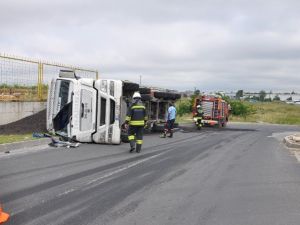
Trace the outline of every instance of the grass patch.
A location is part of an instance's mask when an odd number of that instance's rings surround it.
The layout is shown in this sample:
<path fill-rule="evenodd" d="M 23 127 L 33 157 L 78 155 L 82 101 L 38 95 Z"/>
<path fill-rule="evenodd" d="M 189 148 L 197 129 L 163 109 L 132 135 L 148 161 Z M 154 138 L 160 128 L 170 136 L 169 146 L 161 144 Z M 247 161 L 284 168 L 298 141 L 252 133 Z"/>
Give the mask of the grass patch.
<path fill-rule="evenodd" d="M 21 134 L 19 135 L 0 135 L 0 144 L 10 143 L 24 141 L 33 140 L 32 134 Z"/>
<path fill-rule="evenodd" d="M 186 113 L 188 114 L 184 114 L 181 116 L 177 116 L 176 118 L 176 122 L 179 123 L 189 123 L 193 121 L 192 117 L 192 113 Z"/>
<path fill-rule="evenodd" d="M 261 102 L 259 103 L 254 103 L 250 104 L 253 106 L 255 112 L 252 114 L 245 117 L 235 116 L 231 115 L 229 120 L 231 121 L 242 122 L 263 122 L 275 124 L 283 124 L 296 125 L 300 125 L 300 105 L 297 105 L 287 104 L 283 102 Z"/>

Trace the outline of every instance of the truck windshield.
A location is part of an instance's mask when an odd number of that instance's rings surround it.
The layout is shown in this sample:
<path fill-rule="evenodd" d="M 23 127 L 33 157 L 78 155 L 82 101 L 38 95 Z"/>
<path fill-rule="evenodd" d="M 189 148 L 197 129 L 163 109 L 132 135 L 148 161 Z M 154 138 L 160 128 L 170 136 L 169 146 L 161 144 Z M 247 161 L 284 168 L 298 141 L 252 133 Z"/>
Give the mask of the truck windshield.
<path fill-rule="evenodd" d="M 69 80 L 57 80 L 56 83 L 55 87 L 56 91 L 55 92 L 56 94 L 54 102 L 55 108 L 55 112 L 53 116 L 54 117 L 53 121 L 54 129 L 65 136 L 67 134 L 67 130 L 71 115 L 72 115 L 72 101 L 73 83 Z"/>
<path fill-rule="evenodd" d="M 55 101 L 56 99 L 56 112 L 58 113 L 65 105 L 71 101 L 71 97 L 73 89 L 73 85 L 71 81 L 67 80 L 57 80 L 55 86 L 57 95 Z"/>

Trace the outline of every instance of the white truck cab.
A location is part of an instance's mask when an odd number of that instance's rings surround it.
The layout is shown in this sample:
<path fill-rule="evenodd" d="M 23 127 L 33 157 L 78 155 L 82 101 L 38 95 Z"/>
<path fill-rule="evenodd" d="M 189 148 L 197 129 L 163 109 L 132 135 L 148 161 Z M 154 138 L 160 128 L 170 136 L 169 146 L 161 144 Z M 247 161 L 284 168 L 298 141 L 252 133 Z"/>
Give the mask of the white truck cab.
<path fill-rule="evenodd" d="M 47 129 L 64 137 L 73 140 L 81 142 L 89 142 L 113 144 L 121 144 L 121 126 L 127 110 L 128 100 L 134 91 L 138 90 L 139 84 L 129 83 L 131 88 L 124 88 L 125 82 L 120 80 L 102 79 L 97 80 L 86 78 L 80 78 L 76 77 L 75 72 L 62 70 L 59 75 L 59 77 L 52 80 L 49 90 L 47 105 Z"/>

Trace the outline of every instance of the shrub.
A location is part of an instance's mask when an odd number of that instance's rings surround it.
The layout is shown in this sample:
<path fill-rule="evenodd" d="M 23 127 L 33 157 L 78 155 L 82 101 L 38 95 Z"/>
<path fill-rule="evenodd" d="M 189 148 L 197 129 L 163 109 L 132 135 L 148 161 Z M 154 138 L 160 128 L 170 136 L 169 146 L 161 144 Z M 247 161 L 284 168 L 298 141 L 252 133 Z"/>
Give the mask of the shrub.
<path fill-rule="evenodd" d="M 177 102 L 176 106 L 177 110 L 177 114 L 180 116 L 182 116 L 187 113 L 191 113 L 191 111 L 192 105 L 190 99 L 181 99 L 181 100 Z"/>
<path fill-rule="evenodd" d="M 245 103 L 247 102 L 237 101 L 232 101 L 230 102 L 231 108 L 231 113 L 236 116 L 240 116 L 245 118 L 246 117 L 251 114 L 255 113 L 255 109 L 249 104 Z"/>

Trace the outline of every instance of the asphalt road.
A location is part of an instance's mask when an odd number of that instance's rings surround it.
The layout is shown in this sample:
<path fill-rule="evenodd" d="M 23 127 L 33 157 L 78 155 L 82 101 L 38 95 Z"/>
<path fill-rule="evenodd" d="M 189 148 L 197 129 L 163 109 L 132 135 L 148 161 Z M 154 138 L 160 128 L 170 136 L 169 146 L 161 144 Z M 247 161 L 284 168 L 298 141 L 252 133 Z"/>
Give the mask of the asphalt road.
<path fill-rule="evenodd" d="M 32 150 L 15 151 L 10 154 L 0 153 L 0 201 L 4 206 L 5 211 L 11 213 L 11 219 L 5 224 L 22 225 L 66 224 L 75 225 L 91 224 L 100 225 L 104 224 L 125 225 L 250 225 L 300 225 L 300 164 L 282 144 L 282 138 L 289 133 L 299 131 L 300 127 L 256 124 L 231 124 L 225 129 L 215 129 L 207 128 L 199 132 L 188 126 L 185 127 L 183 132 L 177 132 L 173 138 L 160 139 L 157 134 L 145 136 L 144 146 L 141 154 L 128 154 L 128 143 L 117 146 L 86 144 L 74 149 L 60 148 L 44 148 Z"/>

